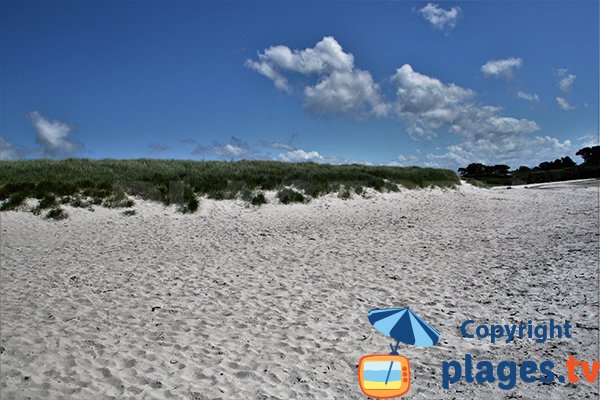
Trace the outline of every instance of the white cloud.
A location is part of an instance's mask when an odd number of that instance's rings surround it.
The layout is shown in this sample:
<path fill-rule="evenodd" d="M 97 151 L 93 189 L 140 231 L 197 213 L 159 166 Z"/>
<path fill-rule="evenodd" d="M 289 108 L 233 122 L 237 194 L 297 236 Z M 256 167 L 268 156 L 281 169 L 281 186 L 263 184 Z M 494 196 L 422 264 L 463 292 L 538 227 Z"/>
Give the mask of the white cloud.
<path fill-rule="evenodd" d="M 289 143 L 278 142 L 274 142 L 263 140 L 261 140 L 260 143 L 263 147 L 278 149 L 291 150 L 295 150 L 295 146 L 291 143 L 291 139 Z"/>
<path fill-rule="evenodd" d="M 491 106 L 482 106 L 475 103 L 475 92 L 453 84 L 446 84 L 435 78 L 414 71 L 410 65 L 406 64 L 397 70 L 391 81 L 397 86 L 397 99 L 394 105 L 394 111 L 407 125 L 407 131 L 413 137 L 431 138 L 436 136 L 436 132 L 442 128 L 463 138 L 474 139 L 482 137 L 512 135 L 532 132 L 540 128 L 534 121 L 502 116 L 498 115 L 500 108 Z"/>
<path fill-rule="evenodd" d="M 599 135 L 588 134 L 577 138 L 577 140 L 579 143 L 578 148 L 588 147 L 592 147 L 600 145 Z"/>
<path fill-rule="evenodd" d="M 211 146 L 205 146 L 199 145 L 194 149 L 193 154 L 197 154 L 200 155 L 210 153 L 214 154 L 223 158 L 232 158 L 239 159 L 244 157 L 250 155 L 250 146 L 245 142 L 235 137 L 231 137 L 230 143 L 224 144 L 216 143 Z"/>
<path fill-rule="evenodd" d="M 403 65 L 393 77 L 392 81 L 397 87 L 397 98 L 394 109 L 399 118 L 406 123 L 409 134 L 415 138 L 432 138 L 436 132 L 443 129 L 455 135 L 457 143 L 448 146 L 439 154 L 428 154 L 402 155 L 392 162 L 401 165 L 421 165 L 433 167 L 443 167 L 455 169 L 476 162 L 491 164 L 503 163 L 511 165 L 554 157 L 562 156 L 572 148 L 570 140 L 563 141 L 547 136 L 531 136 L 530 134 L 541 129 L 535 121 L 500 115 L 500 107 L 478 104 L 475 100 L 476 92 L 453 84 L 446 84 L 437 79 L 414 71 L 410 65 Z"/>
<path fill-rule="evenodd" d="M 313 161 L 322 161 L 325 159 L 316 151 L 306 151 L 299 149 L 295 150 L 289 151 L 288 152 L 279 154 L 278 159 L 284 161 L 292 162 Z"/>
<path fill-rule="evenodd" d="M 36 140 L 40 145 L 45 156 L 69 155 L 75 152 L 81 148 L 81 144 L 72 139 L 73 128 L 68 124 L 55 120 L 51 120 L 43 116 L 38 111 L 32 111 L 29 115 L 32 122 L 36 130 Z"/>
<path fill-rule="evenodd" d="M 524 100 L 532 102 L 539 102 L 539 96 L 535 93 L 528 93 L 520 91 L 517 93 L 517 97 Z"/>
<path fill-rule="evenodd" d="M 466 89 L 453 84 L 445 85 L 439 80 L 414 71 L 409 64 L 405 64 L 392 76 L 391 81 L 397 87 L 397 98 L 394 108 L 395 113 L 408 125 L 407 129 L 411 136 L 430 138 L 435 136 L 435 130 L 445 125 L 451 124 L 469 101 L 474 98 L 475 94 L 472 90 Z"/>
<path fill-rule="evenodd" d="M 245 65 L 272 80 L 277 88 L 290 93 L 292 89 L 286 74 L 294 73 L 309 77 L 315 77 L 316 82 L 305 85 L 303 89 L 305 107 L 312 112 L 319 114 L 345 114 L 356 115 L 367 114 L 384 115 L 387 111 L 387 106 L 382 101 L 379 92 L 379 86 L 374 82 L 370 73 L 355 67 L 353 55 L 345 52 L 337 41 L 332 37 L 325 37 L 313 47 L 302 50 L 292 50 L 286 46 L 281 45 L 271 47 L 258 54 L 258 61 L 247 60 Z"/>
<path fill-rule="evenodd" d="M 452 134 L 456 143 L 439 150 L 437 154 L 401 156 L 392 163 L 451 167 L 455 168 L 475 162 L 515 164 L 549 156 L 563 156 L 571 146 L 570 141 L 563 141 L 547 136 L 531 136 L 541 128 L 535 121 L 503 115 L 500 107 L 479 104 L 476 91 L 451 83 L 445 83 L 436 78 L 416 71 L 408 64 L 399 67 L 389 81 L 396 89 L 396 98 L 390 102 L 383 101 L 369 73 L 355 68 L 353 55 L 345 54 L 334 38 L 326 38 L 311 49 L 292 51 L 282 45 L 275 51 L 267 50 L 260 55 L 258 63 L 267 63 L 278 73 L 296 72 L 306 75 L 314 74 L 319 77 L 317 84 L 304 87 L 305 107 L 316 112 L 328 113 L 341 112 L 353 115 L 367 104 L 372 115 L 395 116 L 405 125 L 407 133 L 414 139 L 431 139 L 441 131 Z M 288 151 L 278 154 L 277 159 L 293 161 L 317 160 L 323 162 L 340 162 L 340 160 L 326 158 L 317 152 L 301 150 L 287 144 L 276 147 Z M 523 62 L 519 59 L 509 59 L 494 63 L 490 62 L 486 70 L 492 74 L 507 76 Z M 516 96 L 529 101 L 539 101 L 539 95 L 520 92 Z"/>
<path fill-rule="evenodd" d="M 563 110 L 568 111 L 574 109 L 574 107 L 564 98 L 560 97 L 556 97 L 556 100 L 559 107 Z"/>
<path fill-rule="evenodd" d="M 0 137 L 0 160 L 15 160 L 20 158 L 19 152 L 15 146 L 11 143 L 6 140 L 2 137 Z"/>
<path fill-rule="evenodd" d="M 423 18 L 427 20 L 432 25 L 434 29 L 443 30 L 454 28 L 461 13 L 461 8 L 457 6 L 453 7 L 449 10 L 445 10 L 435 3 L 429 3 L 424 7 L 419 10 L 419 11 Z"/>
<path fill-rule="evenodd" d="M 368 109 L 374 114 L 378 116 L 382 116 L 386 114 L 388 110 L 388 106 L 382 103 L 378 91 L 378 85 L 374 83 L 369 72 L 358 70 L 351 71 L 334 71 L 328 76 L 322 79 L 314 86 L 308 86 L 304 89 L 305 99 L 305 107 L 309 110 L 316 114 L 350 114 Z"/>
<path fill-rule="evenodd" d="M 516 58 L 512 57 L 507 59 L 491 60 L 489 61 L 481 67 L 481 71 L 487 76 L 511 78 L 513 76 L 514 70 L 520 68 L 523 62 L 521 58 Z"/>
<path fill-rule="evenodd" d="M 490 137 L 473 141 L 468 140 L 448 146 L 443 154 L 435 154 L 429 153 L 423 155 L 419 153 L 407 156 L 402 155 L 392 162 L 397 165 L 423 165 L 429 167 L 457 169 L 459 167 L 465 167 L 469 164 L 478 162 L 489 165 L 505 164 L 515 168 L 524 164 L 534 166 L 543 161 L 563 157 L 568 153 L 574 151 L 574 147 L 569 139 L 563 141 L 547 136 L 512 135 L 499 138 Z"/>
<path fill-rule="evenodd" d="M 571 88 L 576 78 L 576 75 L 568 73 L 568 69 L 558 69 L 557 72 L 558 77 L 560 78 L 558 83 L 560 90 L 564 92 L 568 92 Z"/>

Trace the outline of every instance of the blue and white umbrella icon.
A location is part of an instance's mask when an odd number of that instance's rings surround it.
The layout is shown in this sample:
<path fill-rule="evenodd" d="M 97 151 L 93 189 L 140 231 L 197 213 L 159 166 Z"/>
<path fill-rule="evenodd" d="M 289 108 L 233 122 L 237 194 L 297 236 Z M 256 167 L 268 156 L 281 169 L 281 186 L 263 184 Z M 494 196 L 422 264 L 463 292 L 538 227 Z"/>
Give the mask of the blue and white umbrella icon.
<path fill-rule="evenodd" d="M 380 332 L 396 340 L 396 346 L 390 345 L 392 355 L 398 355 L 397 350 L 400 342 L 411 345 L 424 347 L 436 345 L 440 338 L 440 333 L 435 329 L 429 325 L 407 307 L 405 308 L 372 309 L 368 314 L 369 322 Z M 391 361 L 385 383 L 387 384 L 393 363 Z"/>

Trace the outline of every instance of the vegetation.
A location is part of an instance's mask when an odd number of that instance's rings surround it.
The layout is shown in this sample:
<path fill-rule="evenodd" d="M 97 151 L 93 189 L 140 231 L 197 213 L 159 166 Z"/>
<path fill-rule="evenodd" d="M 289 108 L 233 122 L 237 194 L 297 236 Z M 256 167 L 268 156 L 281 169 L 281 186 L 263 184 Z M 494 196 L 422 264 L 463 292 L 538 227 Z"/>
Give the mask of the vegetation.
<path fill-rule="evenodd" d="M 0 211 L 15 210 L 22 206 L 26 199 L 26 194 L 22 192 L 17 192 L 11 194 L 5 198 L 5 200 L 0 207 Z"/>
<path fill-rule="evenodd" d="M 511 172 L 509 165 L 497 165 L 489 166 L 478 163 L 469 164 L 466 168 L 459 168 L 458 171 L 461 176 L 469 182 L 481 186 L 507 185 L 526 184 L 559 181 L 590 178 L 600 178 L 600 146 L 586 147 L 575 153 L 583 158 L 583 163 L 578 165 L 568 156 L 548 162 L 543 162 L 533 168 L 522 166 Z"/>
<path fill-rule="evenodd" d="M 57 207 L 52 209 L 46 214 L 45 218 L 47 219 L 62 220 L 68 218 L 68 213 L 65 212 L 64 209 L 60 208 L 61 207 Z"/>
<path fill-rule="evenodd" d="M 289 188 L 284 188 L 277 193 L 277 197 L 281 203 L 285 204 L 296 203 L 302 203 L 306 200 L 303 194 L 299 192 Z"/>
<path fill-rule="evenodd" d="M 348 188 L 344 187 L 338 192 L 338 197 L 342 199 L 343 200 L 347 200 L 351 198 L 352 197 L 352 193 L 351 192 Z"/>
<path fill-rule="evenodd" d="M 33 213 L 37 215 L 41 213 L 41 211 L 57 205 L 57 201 L 55 196 L 53 194 L 49 193 L 43 196 L 39 201 L 37 206 L 32 210 Z"/>
<path fill-rule="evenodd" d="M 199 206 L 197 196 L 205 196 L 215 199 L 230 199 L 241 198 L 253 205 L 265 204 L 266 200 L 262 190 L 279 190 L 278 196 L 281 202 L 304 201 L 324 194 L 338 191 L 341 187 L 350 188 L 359 195 L 367 187 L 382 191 L 397 190 L 399 185 L 411 188 L 422 188 L 431 186 L 450 187 L 461 184 L 453 171 L 431 168 L 352 165 L 336 165 L 309 163 L 288 163 L 272 161 L 245 161 L 231 162 L 141 159 L 133 160 L 105 160 L 73 159 L 59 160 L 37 159 L 38 160 L 0 161 L 0 198 L 2 210 L 19 208 L 27 197 L 41 199 L 51 195 L 60 198 L 62 203 L 77 207 L 88 207 L 101 204 L 107 207 L 131 207 L 133 203 L 129 196 L 135 196 L 168 204 L 176 204 L 181 212 L 195 212 Z"/>
<path fill-rule="evenodd" d="M 255 194 L 250 198 L 250 203 L 255 206 L 259 206 L 267 203 L 267 200 L 264 194 L 265 193 L 259 192 Z"/>

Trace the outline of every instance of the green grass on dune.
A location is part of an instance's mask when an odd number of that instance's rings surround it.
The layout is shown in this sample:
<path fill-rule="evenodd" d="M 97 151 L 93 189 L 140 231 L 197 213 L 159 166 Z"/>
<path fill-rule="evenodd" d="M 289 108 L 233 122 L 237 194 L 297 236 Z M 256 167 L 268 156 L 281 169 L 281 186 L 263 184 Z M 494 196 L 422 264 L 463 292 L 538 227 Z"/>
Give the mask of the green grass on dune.
<path fill-rule="evenodd" d="M 80 202 L 83 197 L 94 203 L 104 202 L 108 206 L 130 206 L 124 194 L 162 202 L 166 204 L 178 204 L 181 212 L 193 212 L 199 207 L 195 195 L 205 195 L 216 199 L 244 197 L 250 199 L 250 203 L 259 205 L 265 202 L 261 190 L 282 190 L 287 187 L 293 187 L 305 196 L 315 197 L 349 187 L 359 194 L 366 187 L 381 191 L 394 191 L 401 185 L 408 188 L 423 188 L 431 186 L 450 187 L 460 184 L 459 178 L 453 171 L 433 168 L 322 164 L 310 163 L 290 163 L 274 161 L 241 161 L 233 162 L 147 159 L 121 160 L 105 159 L 101 160 L 81 159 L 49 160 L 45 158 L 36 160 L 0 161 L 0 200 L 9 206 L 20 205 L 24 197 L 43 199 L 50 195 L 60 197 L 70 196 Z"/>

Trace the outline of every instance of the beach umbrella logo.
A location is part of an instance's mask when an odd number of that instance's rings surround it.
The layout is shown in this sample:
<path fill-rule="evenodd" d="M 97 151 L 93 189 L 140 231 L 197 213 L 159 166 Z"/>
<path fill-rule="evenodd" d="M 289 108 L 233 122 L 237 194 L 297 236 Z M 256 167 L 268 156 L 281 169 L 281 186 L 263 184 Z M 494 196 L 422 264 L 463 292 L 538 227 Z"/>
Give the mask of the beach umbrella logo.
<path fill-rule="evenodd" d="M 361 357 L 359 364 L 358 378 L 360 387 L 364 394 L 376 398 L 390 398 L 399 397 L 407 393 L 410 388 L 410 364 L 407 358 L 397 352 L 400 343 L 416 346 L 425 347 L 432 346 L 439 342 L 440 333 L 407 307 L 403 308 L 374 309 L 368 312 L 369 322 L 380 332 L 396 341 L 395 345 L 390 344 L 391 353 L 387 354 L 374 354 Z"/>

